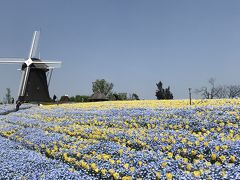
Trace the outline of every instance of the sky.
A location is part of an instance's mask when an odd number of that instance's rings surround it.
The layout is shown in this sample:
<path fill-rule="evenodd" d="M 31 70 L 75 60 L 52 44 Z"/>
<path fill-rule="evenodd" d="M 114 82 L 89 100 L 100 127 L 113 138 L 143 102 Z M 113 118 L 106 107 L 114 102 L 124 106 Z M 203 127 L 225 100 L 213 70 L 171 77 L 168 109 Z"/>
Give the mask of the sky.
<path fill-rule="evenodd" d="M 33 32 L 41 29 L 41 35 L 39 43 L 39 51 L 43 60 L 59 60 L 63 63 L 61 68 L 54 70 L 49 90 L 52 97 L 54 93 L 59 97 L 65 94 L 72 95 L 92 95 L 92 83 L 97 79 L 104 79 L 114 84 L 113 92 L 137 93 L 141 99 L 156 99 L 155 94 L 157 88 L 156 83 L 162 81 L 164 87 L 170 86 L 175 99 L 181 99 L 188 98 L 188 88 L 196 89 L 207 85 L 210 78 L 216 78 L 216 84 L 223 84 L 227 85 L 240 84 L 239 74 L 240 58 L 240 1 L 236 0 L 155 0 L 50 0 L 0 0 L 0 57 L 18 57 L 27 58 L 29 51 Z M 11 88 L 12 96 L 17 97 L 21 71 L 17 71 L 20 67 L 16 65 L 0 65 L 0 101 L 4 96 L 7 88 Z M 199 97 L 193 93 L 193 98 Z"/>

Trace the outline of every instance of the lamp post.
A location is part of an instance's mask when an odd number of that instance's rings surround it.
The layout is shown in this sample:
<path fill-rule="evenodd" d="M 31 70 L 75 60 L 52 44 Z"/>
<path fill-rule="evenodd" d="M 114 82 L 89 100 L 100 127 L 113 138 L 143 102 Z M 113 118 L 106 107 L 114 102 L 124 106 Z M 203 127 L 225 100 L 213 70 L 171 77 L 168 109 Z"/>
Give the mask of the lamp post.
<path fill-rule="evenodd" d="M 189 96 L 190 104 L 191 106 L 191 88 L 188 88 L 189 92 Z"/>

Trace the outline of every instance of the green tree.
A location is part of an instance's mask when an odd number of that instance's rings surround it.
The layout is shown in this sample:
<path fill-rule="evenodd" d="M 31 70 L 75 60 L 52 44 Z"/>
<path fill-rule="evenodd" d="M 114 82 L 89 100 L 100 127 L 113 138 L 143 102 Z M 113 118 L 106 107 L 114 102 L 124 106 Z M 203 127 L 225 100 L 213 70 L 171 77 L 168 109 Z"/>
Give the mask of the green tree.
<path fill-rule="evenodd" d="M 118 93 L 118 96 L 119 100 L 127 100 L 127 93 Z"/>
<path fill-rule="evenodd" d="M 170 89 L 169 85 L 168 88 L 165 89 L 165 98 L 168 99 L 173 99 L 173 95 L 170 90 Z"/>
<path fill-rule="evenodd" d="M 140 100 L 138 95 L 135 93 L 132 94 L 132 99 L 136 100 Z"/>
<path fill-rule="evenodd" d="M 156 92 L 156 96 L 158 100 L 159 98 L 159 100 L 162 99 L 173 99 L 173 95 L 170 90 L 170 86 L 167 86 L 169 87 L 165 89 L 164 90 L 163 85 L 161 81 L 160 82 L 156 84 L 158 88 Z"/>
<path fill-rule="evenodd" d="M 72 96 L 68 99 L 72 102 L 75 102 L 76 101 L 74 96 Z"/>
<path fill-rule="evenodd" d="M 100 80 L 98 79 L 94 82 L 93 83 L 92 87 L 93 93 L 101 93 L 105 95 L 106 96 L 108 96 L 112 91 L 113 87 L 113 83 L 110 83 L 105 80 L 106 79 L 102 79 Z"/>
<path fill-rule="evenodd" d="M 76 95 L 75 98 L 75 102 L 88 102 L 89 96 L 83 95 Z"/>

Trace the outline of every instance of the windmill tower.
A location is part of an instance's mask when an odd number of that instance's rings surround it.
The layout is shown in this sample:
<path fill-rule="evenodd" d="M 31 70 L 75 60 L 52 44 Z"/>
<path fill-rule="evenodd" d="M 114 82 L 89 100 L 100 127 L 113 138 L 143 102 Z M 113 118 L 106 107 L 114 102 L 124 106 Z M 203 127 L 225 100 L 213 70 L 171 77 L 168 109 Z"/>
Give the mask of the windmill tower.
<path fill-rule="evenodd" d="M 22 58 L 0 58 L 0 64 L 20 64 L 21 66 L 22 75 L 19 88 L 18 99 L 21 102 L 47 102 L 51 101 L 48 88 L 50 83 L 51 78 L 53 69 L 56 68 L 61 67 L 61 61 L 46 61 L 36 57 L 36 54 L 40 35 L 40 31 L 35 31 L 33 35 L 32 43 L 30 49 L 29 55 L 26 59 Z"/>

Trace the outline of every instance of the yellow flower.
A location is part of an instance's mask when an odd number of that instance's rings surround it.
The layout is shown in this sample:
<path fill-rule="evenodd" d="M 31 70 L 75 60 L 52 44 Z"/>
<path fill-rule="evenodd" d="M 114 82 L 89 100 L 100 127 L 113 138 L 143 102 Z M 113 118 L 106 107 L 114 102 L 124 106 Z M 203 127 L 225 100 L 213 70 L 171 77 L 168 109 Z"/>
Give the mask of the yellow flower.
<path fill-rule="evenodd" d="M 230 162 L 233 163 L 236 161 L 236 157 L 232 155 L 230 157 Z"/>
<path fill-rule="evenodd" d="M 102 169 L 101 172 L 103 175 L 106 175 L 106 171 L 108 171 L 106 169 Z"/>
<path fill-rule="evenodd" d="M 123 149 L 119 149 L 119 151 L 118 151 L 121 156 L 123 152 Z"/>
<path fill-rule="evenodd" d="M 223 145 L 222 148 L 224 150 L 225 150 L 229 147 L 227 145 Z"/>
<path fill-rule="evenodd" d="M 100 172 L 98 171 L 100 170 L 96 167 L 97 168 L 93 169 L 95 172 L 96 173 Z"/>
<path fill-rule="evenodd" d="M 130 171 L 133 172 L 134 172 L 135 168 L 134 167 L 130 167 Z"/>
<path fill-rule="evenodd" d="M 197 151 L 195 150 L 193 150 L 191 151 L 192 155 L 196 155 L 197 153 Z"/>
<path fill-rule="evenodd" d="M 114 174 L 113 172 L 113 178 L 115 179 L 119 179 L 120 175 L 119 177 L 119 173 L 115 172 Z"/>
<path fill-rule="evenodd" d="M 207 161 L 205 163 L 207 166 L 211 166 L 211 163 L 208 161 Z"/>
<path fill-rule="evenodd" d="M 221 150 L 220 149 L 220 146 L 216 146 L 215 149 L 217 151 Z"/>
<path fill-rule="evenodd" d="M 167 162 L 164 162 L 160 165 L 164 168 L 167 166 Z"/>
<path fill-rule="evenodd" d="M 203 160 L 204 156 L 205 155 L 199 154 L 198 156 L 200 160 Z"/>
<path fill-rule="evenodd" d="M 123 167 L 126 169 L 127 169 L 129 168 L 129 164 L 127 162 L 126 165 L 125 163 Z"/>
<path fill-rule="evenodd" d="M 130 176 L 124 176 L 123 175 L 122 180 L 132 180 L 132 177 Z"/>
<path fill-rule="evenodd" d="M 187 168 L 188 171 L 191 171 L 192 167 L 192 165 L 191 164 L 187 164 L 186 168 Z"/>
<path fill-rule="evenodd" d="M 110 164 L 114 164 L 116 162 L 112 159 L 109 160 Z"/>
<path fill-rule="evenodd" d="M 184 158 L 183 161 L 186 163 L 188 163 L 188 158 Z"/>
<path fill-rule="evenodd" d="M 120 164 L 121 162 L 122 161 L 118 159 L 116 162 L 118 163 L 116 164 Z"/>
<path fill-rule="evenodd" d="M 95 163 L 92 163 L 91 166 L 92 169 L 95 169 L 97 167 Z"/>
<path fill-rule="evenodd" d="M 169 158 L 172 158 L 173 157 L 173 153 L 172 152 L 168 152 L 168 154 L 167 154 Z"/>
<path fill-rule="evenodd" d="M 138 165 L 141 166 L 142 166 L 143 162 L 142 161 L 138 161 Z"/>
<path fill-rule="evenodd" d="M 173 176 L 171 173 L 167 173 L 166 175 L 166 179 L 168 180 L 172 180 Z"/>
<path fill-rule="evenodd" d="M 204 139 L 204 137 L 202 135 L 200 138 L 199 136 L 199 141 L 203 141 Z"/>
<path fill-rule="evenodd" d="M 193 159 L 193 163 L 196 164 L 200 161 L 197 159 Z"/>
<path fill-rule="evenodd" d="M 162 178 L 161 177 L 161 173 L 159 172 L 155 172 L 157 180 L 158 179 Z"/>
<path fill-rule="evenodd" d="M 82 154 L 78 152 L 77 155 L 77 157 L 80 157 L 81 155 Z"/>
<path fill-rule="evenodd" d="M 199 177 L 201 174 L 201 172 L 199 171 L 194 171 L 193 173 L 195 177 Z"/>
<path fill-rule="evenodd" d="M 114 169 L 109 169 L 109 172 L 112 176 L 115 172 Z"/>
<path fill-rule="evenodd" d="M 99 161 L 101 159 L 101 155 L 97 155 L 96 157 Z"/>
<path fill-rule="evenodd" d="M 212 153 L 214 154 L 211 154 L 211 158 L 214 162 L 215 161 L 217 157 L 216 154 Z"/>
<path fill-rule="evenodd" d="M 199 146 L 200 145 L 199 141 L 195 141 L 196 146 Z"/>
<path fill-rule="evenodd" d="M 208 146 L 208 142 L 206 140 L 204 143 L 204 146 Z"/>
<path fill-rule="evenodd" d="M 181 156 L 177 154 L 175 157 L 176 160 L 178 160 L 182 157 Z"/>
<path fill-rule="evenodd" d="M 226 176 L 226 172 L 223 170 L 222 169 L 221 174 L 223 177 Z"/>
<path fill-rule="evenodd" d="M 219 158 L 223 163 L 226 159 L 227 158 L 223 155 L 222 154 Z"/>
<path fill-rule="evenodd" d="M 48 155 L 52 154 L 51 153 L 50 149 L 46 148 L 46 154 Z"/>

